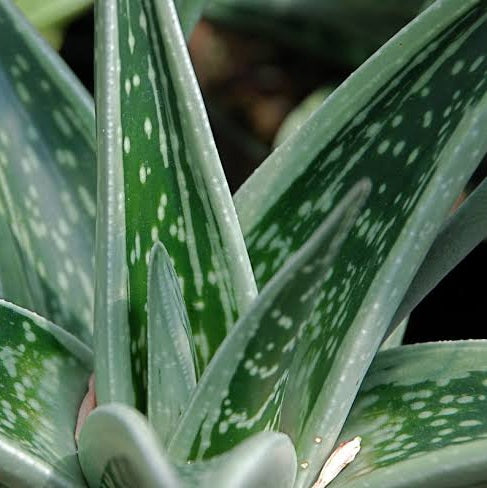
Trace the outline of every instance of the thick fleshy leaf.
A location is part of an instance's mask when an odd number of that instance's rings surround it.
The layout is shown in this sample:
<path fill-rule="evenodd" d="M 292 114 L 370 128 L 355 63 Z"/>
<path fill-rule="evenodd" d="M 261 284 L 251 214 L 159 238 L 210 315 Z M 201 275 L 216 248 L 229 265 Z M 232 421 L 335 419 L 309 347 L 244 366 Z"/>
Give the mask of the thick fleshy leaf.
<path fill-rule="evenodd" d="M 445 223 L 436 238 L 413 280 L 396 313 L 390 327 L 391 333 L 403 318 L 410 313 L 431 290 L 458 264 L 479 244 L 487 237 L 487 180 L 485 180 L 474 191 L 461 206 Z"/>
<path fill-rule="evenodd" d="M 246 310 L 256 294 L 255 283 L 231 198 L 214 144 L 203 104 L 172 1 L 134 0 L 108 0 L 98 4 L 97 72 L 99 155 L 99 222 L 98 226 L 96 332 L 102 358 L 97 365 L 97 392 L 102 403 L 110 399 L 131 403 L 129 391 L 134 389 L 136 406 L 144 410 L 147 375 L 146 327 L 147 319 L 147 277 L 149 256 L 153 243 L 160 238 L 174 262 L 188 310 L 200 368 L 206 365 L 240 313 Z M 116 369 L 127 362 L 132 359 L 133 389 Z M 130 336 L 126 335 L 128 319 Z"/>
<path fill-rule="evenodd" d="M 79 460 L 85 476 L 90 486 L 94 488 L 98 488 L 103 481 L 104 486 L 123 487 L 131 487 L 138 486 L 146 488 L 177 488 L 181 487 L 177 474 L 164 453 L 154 431 L 149 427 L 145 418 L 137 411 L 122 404 L 114 403 L 97 407 L 87 419 L 81 431 L 79 445 Z"/>
<path fill-rule="evenodd" d="M 62 24 L 89 7 L 93 2 L 93 0 L 45 0 L 41 1 L 37 0 L 14 0 L 17 5 L 24 13 L 30 22 L 32 22 L 37 28 L 42 29 Z"/>
<path fill-rule="evenodd" d="M 376 486 L 392 488 L 448 488 L 485 486 L 487 467 L 487 362 L 487 341 L 467 341 L 407 346 L 380 353 L 368 373 L 342 433 L 341 441 L 357 435 L 362 436 L 362 449 L 354 462 L 335 480 L 333 487 L 361 487 Z"/>
<path fill-rule="evenodd" d="M 161 242 L 157 242 L 152 248 L 149 266 L 148 294 L 148 418 L 150 423 L 157 432 L 162 443 L 167 444 L 180 416 L 185 409 L 196 385 L 195 352 L 188 318 L 178 279 L 166 250 Z"/>
<path fill-rule="evenodd" d="M 0 232 L 2 236 L 0 255 L 0 286 L 2 297 L 40 313 L 68 330 L 87 343 L 91 341 L 93 299 L 93 262 L 95 219 L 95 170 L 93 112 L 89 97 L 64 64 L 9 2 L 2 0 L 0 4 L 0 180 Z"/>
<path fill-rule="evenodd" d="M 305 334 L 300 345 L 302 352 L 293 366 L 298 384 L 289 376 L 283 410 L 289 414 L 285 429 L 297 446 L 298 457 L 308 463 L 309 468 L 298 474 L 298 487 L 307 486 L 317 473 L 332 447 L 341 422 L 404 294 L 454 201 L 487 148 L 487 140 L 481 132 L 487 124 L 487 59 L 485 51 L 487 40 L 487 4 L 479 0 L 469 0 L 460 4 L 454 0 L 440 0 L 391 41 L 328 98 L 323 105 L 294 136 L 281 145 L 237 193 L 235 200 L 258 283 L 262 286 L 275 272 L 309 237 L 321 220 L 355 180 L 370 175 L 373 190 L 355 228 L 343 246 L 329 282 L 330 292 L 323 296 L 319 307 L 321 331 L 313 336 Z M 332 353 L 325 348 L 328 340 L 335 344 Z M 321 436 L 324 441 L 317 447 L 313 439 Z M 320 388 L 326 378 L 327 389 Z"/>
<path fill-rule="evenodd" d="M 60 328 L 36 315 L 0 299 L 0 382 L 1 390 L 0 413 L 0 485 L 5 486 L 28 487 L 39 486 L 66 487 L 85 486 L 77 460 L 74 433 L 78 408 L 86 390 L 91 363 L 91 352 L 79 341 Z"/>
<path fill-rule="evenodd" d="M 273 145 L 276 147 L 284 142 L 288 137 L 292 136 L 321 105 L 326 98 L 332 93 L 334 88 L 326 86 L 316 90 L 304 99 L 285 119 L 281 125 L 275 137 Z"/>
<path fill-rule="evenodd" d="M 400 346 L 403 342 L 403 339 L 407 328 L 409 317 L 408 315 L 399 325 L 397 325 L 394 329 L 385 339 L 382 344 L 380 349 L 383 350 L 389 349 Z"/>
<path fill-rule="evenodd" d="M 201 15 L 208 0 L 175 0 L 175 5 L 177 9 L 181 25 L 182 30 L 186 38 L 189 38 L 195 26 Z"/>
<path fill-rule="evenodd" d="M 296 476 L 297 468 L 296 454 L 292 443 L 288 437 L 282 433 L 268 432 L 261 432 L 244 441 L 226 453 L 203 462 L 192 463 L 178 467 L 180 477 L 185 487 L 212 488 L 218 487 L 237 488 L 292 488 Z"/>
<path fill-rule="evenodd" d="M 411 0 L 399 3 L 394 1 L 374 0 L 347 1 L 321 0 L 211 0 L 205 13 L 212 20 L 242 29 L 253 31 L 288 44 L 294 49 L 300 49 L 315 56 L 332 60 L 341 65 L 358 65 L 368 57 L 404 25 L 416 15 L 424 0 Z"/>
<path fill-rule="evenodd" d="M 280 430 L 281 408 L 284 392 L 289 378 L 291 365 L 299 348 L 299 344 L 305 331 L 319 332 L 320 315 L 315 313 L 315 304 L 328 287 L 328 282 L 332 275 L 330 271 L 333 260 L 352 225 L 370 188 L 366 180 L 355 186 L 303 247 L 276 275 L 259 295 L 250 311 L 241 318 L 222 345 L 200 380 L 194 396 L 177 429 L 169 447 L 171 455 L 180 460 L 188 459 L 193 460 L 207 458 L 224 452 L 252 434 L 265 430 Z M 330 341 L 328 347 L 336 347 Z"/>

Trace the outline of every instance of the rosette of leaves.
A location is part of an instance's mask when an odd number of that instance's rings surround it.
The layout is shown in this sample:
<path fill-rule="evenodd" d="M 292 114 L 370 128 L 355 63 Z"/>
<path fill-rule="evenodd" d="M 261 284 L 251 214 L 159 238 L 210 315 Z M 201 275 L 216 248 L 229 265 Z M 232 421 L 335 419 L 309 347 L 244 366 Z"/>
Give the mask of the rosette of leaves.
<path fill-rule="evenodd" d="M 487 150 L 487 3 L 482 0 L 439 0 L 399 33 L 332 94 L 319 109 L 268 158 L 232 199 L 226 184 L 174 4 L 156 0 L 106 0 L 96 5 L 96 123 L 92 101 L 67 69 L 7 0 L 0 0 L 0 34 L 0 292 L 0 483 L 4 486 L 282 487 L 311 488 L 336 443 L 361 435 L 363 448 L 354 463 L 333 481 L 334 486 L 357 487 L 481 486 L 485 482 L 487 429 L 487 342 L 473 341 L 397 347 L 378 352 L 382 342 L 421 299 L 486 233 L 485 185 L 481 185 L 451 218 L 448 211 Z M 94 369 L 98 405 L 81 429 L 78 446 L 74 438 L 77 413 Z"/>

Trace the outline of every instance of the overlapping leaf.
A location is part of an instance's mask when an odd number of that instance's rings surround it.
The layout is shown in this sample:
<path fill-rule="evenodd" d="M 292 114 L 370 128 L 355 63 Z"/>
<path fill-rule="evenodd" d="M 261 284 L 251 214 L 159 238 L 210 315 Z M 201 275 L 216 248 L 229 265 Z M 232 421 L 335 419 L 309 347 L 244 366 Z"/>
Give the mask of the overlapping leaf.
<path fill-rule="evenodd" d="M 78 464 L 74 439 L 74 428 L 79 405 L 86 389 L 91 361 L 91 353 L 83 344 L 58 327 L 37 316 L 0 299 L 0 382 L 2 394 L 0 404 L 0 484 L 11 486 L 43 486 L 64 487 L 85 486 Z"/>
<path fill-rule="evenodd" d="M 185 306 L 179 286 L 179 282 L 166 250 L 159 241 L 153 246 L 149 266 L 148 293 L 148 418 L 150 423 L 157 432 L 163 445 L 167 444 L 183 412 L 196 385 L 195 356 L 194 344 Z"/>
<path fill-rule="evenodd" d="M 304 486 L 312 480 L 329 452 L 340 429 L 340 423 L 395 311 L 414 274 L 432 242 L 440 224 L 486 150 L 486 140 L 480 134 L 487 121 L 486 78 L 487 4 L 476 0 L 461 3 L 448 0 L 438 2 L 404 30 L 330 96 L 319 111 L 292 137 L 282 144 L 237 193 L 235 201 L 258 282 L 262 286 L 307 239 L 345 191 L 360 177 L 370 175 L 374 188 L 353 232 L 344 245 L 329 282 L 330 290 L 320 301 L 320 334 L 304 335 L 293 377 L 299 382 L 288 381 L 284 403 L 284 428 L 297 444 L 298 456 L 306 460 L 308 469 L 300 471 L 298 486 Z M 323 442 L 317 447 L 312 439 L 323 437 Z M 324 376 L 327 387 L 322 389 Z"/>
<path fill-rule="evenodd" d="M 102 403 L 109 398 L 131 403 L 131 387 L 116 369 L 131 359 L 136 405 L 145 410 L 146 365 L 147 277 L 149 256 L 153 243 L 160 238 L 174 262 L 188 310 L 200 368 L 205 366 L 235 320 L 254 298 L 256 292 L 254 280 L 230 195 L 219 160 L 173 4 L 148 0 L 110 0 L 98 5 L 98 114 L 100 191 L 97 259 L 99 263 L 97 281 L 96 330 L 100 352 L 97 356 L 97 385 Z M 131 334 L 127 338 L 127 314 Z"/>
<path fill-rule="evenodd" d="M 369 189 L 368 181 L 356 185 L 291 261 L 280 270 L 259 295 L 250 311 L 240 320 L 222 345 L 199 382 L 195 394 L 176 431 L 169 447 L 171 455 L 180 460 L 207 458 L 226 451 L 240 441 L 263 430 L 281 430 L 281 410 L 283 395 L 291 374 L 290 370 L 304 333 L 309 330 L 313 335 L 320 330 L 319 323 L 320 315 L 315 308 L 331 277 L 332 262 L 351 227 Z"/>
<path fill-rule="evenodd" d="M 0 120 L 0 227 L 2 238 L 0 272 L 0 288 L 3 297 L 20 305 L 31 308 L 69 330 L 86 342 L 91 340 L 93 296 L 93 256 L 95 221 L 95 166 L 92 105 L 84 90 L 64 65 L 9 2 L 1 1 L 0 6 L 0 102 L 2 116 Z"/>
<path fill-rule="evenodd" d="M 341 441 L 357 435 L 362 436 L 362 449 L 355 461 L 335 480 L 333 487 L 347 487 L 384 486 L 395 488 L 481 486 L 485 485 L 487 464 L 487 364 L 485 360 L 487 353 L 487 341 L 467 341 L 447 343 L 406 346 L 378 354 L 367 376 L 341 435 Z"/>
<path fill-rule="evenodd" d="M 209 461 L 186 465 L 175 465 L 170 462 L 160 446 L 158 440 L 142 415 L 129 407 L 119 404 L 113 404 L 99 407 L 88 419 L 82 431 L 80 441 L 80 463 L 91 487 L 106 486 L 126 487 L 137 486 L 148 488 L 208 488 L 228 486 L 235 488 L 270 488 L 277 485 L 283 488 L 291 488 L 296 474 L 296 458 L 292 444 L 285 435 L 274 433 L 261 433 L 222 456 Z M 106 434 L 100 437 L 100 431 Z"/>

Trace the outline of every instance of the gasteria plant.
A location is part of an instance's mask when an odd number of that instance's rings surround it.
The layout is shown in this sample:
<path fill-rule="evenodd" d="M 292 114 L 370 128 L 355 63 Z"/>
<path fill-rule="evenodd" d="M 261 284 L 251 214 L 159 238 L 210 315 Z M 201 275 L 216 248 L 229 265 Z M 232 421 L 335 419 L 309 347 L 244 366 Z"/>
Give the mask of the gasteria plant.
<path fill-rule="evenodd" d="M 363 446 L 355 461 L 331 483 L 337 487 L 475 487 L 487 482 L 487 342 L 473 341 L 395 347 L 378 353 L 380 345 L 430 289 L 486 235 L 486 189 L 483 183 L 451 218 L 446 216 L 487 149 L 487 2 L 483 0 L 439 0 L 393 38 L 327 99 L 302 127 L 281 144 L 231 200 L 172 0 L 102 0 L 96 4 L 96 124 L 91 100 L 71 74 L 7 0 L 0 0 L 0 227 L 3 235 L 0 250 L 0 386 L 0 483 L 4 486 L 47 486 L 240 487 L 324 487 L 325 482 L 317 477 L 336 444 L 361 436 Z M 78 411 L 94 368 L 98 406 L 83 423 L 77 447 L 74 434 Z M 178 2 L 186 35 L 197 18 L 203 2 Z"/>

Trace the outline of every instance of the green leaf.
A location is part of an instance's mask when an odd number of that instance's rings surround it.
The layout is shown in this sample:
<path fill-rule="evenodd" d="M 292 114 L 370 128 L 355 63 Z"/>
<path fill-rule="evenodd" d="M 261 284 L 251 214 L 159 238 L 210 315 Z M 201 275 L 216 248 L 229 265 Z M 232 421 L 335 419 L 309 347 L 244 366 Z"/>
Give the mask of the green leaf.
<path fill-rule="evenodd" d="M 0 120 L 0 230 L 2 237 L 0 256 L 0 287 L 3 298 L 40 313 L 68 330 L 87 343 L 91 341 L 93 298 L 93 261 L 95 220 L 95 173 L 92 105 L 85 91 L 59 58 L 34 31 L 13 6 L 3 0 L 0 5 L 0 105 L 2 116 Z"/>
<path fill-rule="evenodd" d="M 86 390 L 91 362 L 91 353 L 83 344 L 63 330 L 43 318 L 0 299 L 0 385 L 2 390 L 0 405 L 0 481 L 2 485 L 27 487 L 38 486 L 68 487 L 85 486 L 77 459 L 74 432 L 79 405 Z"/>
<path fill-rule="evenodd" d="M 291 441 L 282 433 L 261 433 L 238 446 L 231 451 L 210 461 L 177 466 L 171 463 L 161 448 L 155 433 L 140 413 L 124 405 L 114 403 L 99 407 L 89 416 L 81 432 L 79 448 L 80 463 L 90 486 L 97 488 L 102 482 L 104 486 L 128 487 L 139 486 L 146 488 L 206 488 L 221 487 L 244 488 L 269 488 L 277 485 L 281 488 L 292 487 L 296 472 L 296 457 Z"/>
<path fill-rule="evenodd" d="M 52 27 L 57 24 L 61 24 L 65 23 L 75 16 L 88 8 L 94 2 L 91 0 L 45 0 L 41 1 L 37 0 L 14 0 L 20 10 L 22 10 L 30 22 L 40 29 L 44 29 Z"/>
<path fill-rule="evenodd" d="M 152 248 L 149 266 L 148 292 L 148 418 L 150 423 L 157 432 L 162 443 L 167 444 L 182 412 L 183 412 L 196 385 L 195 352 L 188 318 L 178 279 L 166 250 L 161 242 L 157 242 Z"/>
<path fill-rule="evenodd" d="M 348 64 L 356 66 L 362 62 L 416 15 L 424 0 L 410 0 L 406 2 L 375 0 L 346 1 L 326 0 L 242 0 L 211 0 L 204 14 L 214 21 L 261 34 L 272 39 L 284 42 L 295 50 L 299 49 L 314 56 L 331 60 L 343 66 Z"/>
<path fill-rule="evenodd" d="M 407 328 L 409 316 L 399 323 L 399 324 L 386 338 L 383 342 L 380 349 L 383 350 L 389 349 L 400 346 L 403 342 L 403 339 Z"/>
<path fill-rule="evenodd" d="M 294 364 L 295 375 L 305 386 L 287 381 L 284 410 L 294 411 L 298 417 L 289 420 L 285 430 L 295 442 L 300 463 L 308 463 L 298 476 L 297 487 L 307 486 L 319 471 L 339 432 L 341 422 L 404 294 L 453 203 L 486 150 L 487 142 L 481 131 L 487 124 L 486 28 L 487 4 L 479 0 L 470 0 L 459 5 L 455 0 L 441 0 L 406 28 L 334 92 L 298 132 L 279 147 L 236 194 L 235 201 L 258 283 L 260 288 L 307 239 L 354 181 L 369 174 L 374 188 L 333 269 L 328 291 L 317 307 L 321 314 L 319 340 L 305 332 L 300 346 L 302 353 Z M 316 447 L 314 437 L 323 437 L 324 441 Z"/>
<path fill-rule="evenodd" d="M 326 86 L 316 90 L 304 99 L 285 119 L 279 129 L 275 137 L 273 145 L 276 147 L 281 144 L 304 124 L 309 117 L 319 108 L 327 97 L 332 93 L 334 88 Z"/>
<path fill-rule="evenodd" d="M 487 180 L 484 180 L 453 215 L 446 221 L 436 238 L 407 291 L 391 323 L 390 331 L 397 327 L 401 320 L 412 311 L 431 290 L 458 264 L 479 244 L 487 237 Z"/>
<path fill-rule="evenodd" d="M 333 483 L 333 487 L 355 488 L 369 486 L 386 486 L 390 488 L 443 488 L 484 486 L 487 466 L 487 411 L 486 407 L 487 365 L 485 359 L 487 355 L 487 341 L 466 341 L 448 343 L 407 346 L 379 353 L 366 377 L 358 397 L 345 425 L 340 440 L 345 440 L 357 435 L 362 436 L 362 448 L 356 459 Z"/>
<path fill-rule="evenodd" d="M 292 443 L 287 436 L 281 433 L 267 432 L 260 432 L 239 444 L 234 448 L 220 456 L 216 456 L 208 461 L 192 463 L 178 467 L 180 477 L 188 488 L 196 487 L 201 488 L 228 487 L 235 488 L 292 488 L 296 476 L 297 468 L 296 454 Z"/>
<path fill-rule="evenodd" d="M 175 5 L 177 9 L 181 25 L 182 30 L 184 34 L 187 39 L 189 38 L 193 30 L 203 11 L 205 6 L 208 2 L 208 0 L 175 0 Z"/>
<path fill-rule="evenodd" d="M 170 454 L 178 460 L 207 458 L 224 452 L 252 434 L 265 430 L 281 430 L 281 407 L 283 395 L 291 374 L 290 369 L 305 330 L 319 331 L 320 315 L 315 313 L 315 304 L 331 276 L 331 264 L 352 225 L 369 189 L 368 181 L 364 181 L 357 184 L 318 229 L 298 253 L 280 270 L 259 295 L 250 311 L 241 318 L 224 342 L 203 375 L 189 406 L 182 418 L 169 447 Z"/>
<path fill-rule="evenodd" d="M 148 425 L 145 418 L 137 411 L 122 404 L 113 403 L 98 407 L 89 415 L 80 433 L 79 450 L 79 459 L 85 476 L 90 486 L 94 488 L 98 488 L 103 480 L 107 486 L 128 487 L 138 486 L 146 488 L 181 488 L 177 474 L 162 450 L 155 433 Z"/>
<path fill-rule="evenodd" d="M 97 393 L 101 402 L 116 400 L 135 405 L 144 412 L 147 371 L 146 331 L 147 277 L 149 255 L 154 241 L 161 240 L 174 262 L 188 310 L 200 369 L 204 368 L 238 316 L 245 311 L 256 295 L 254 279 L 232 201 L 217 154 L 200 94 L 172 2 L 108 0 L 98 5 L 97 73 L 99 154 L 99 207 L 97 263 L 96 341 L 100 344 L 96 367 Z M 119 366 L 129 364 L 131 359 L 133 388 Z"/>

